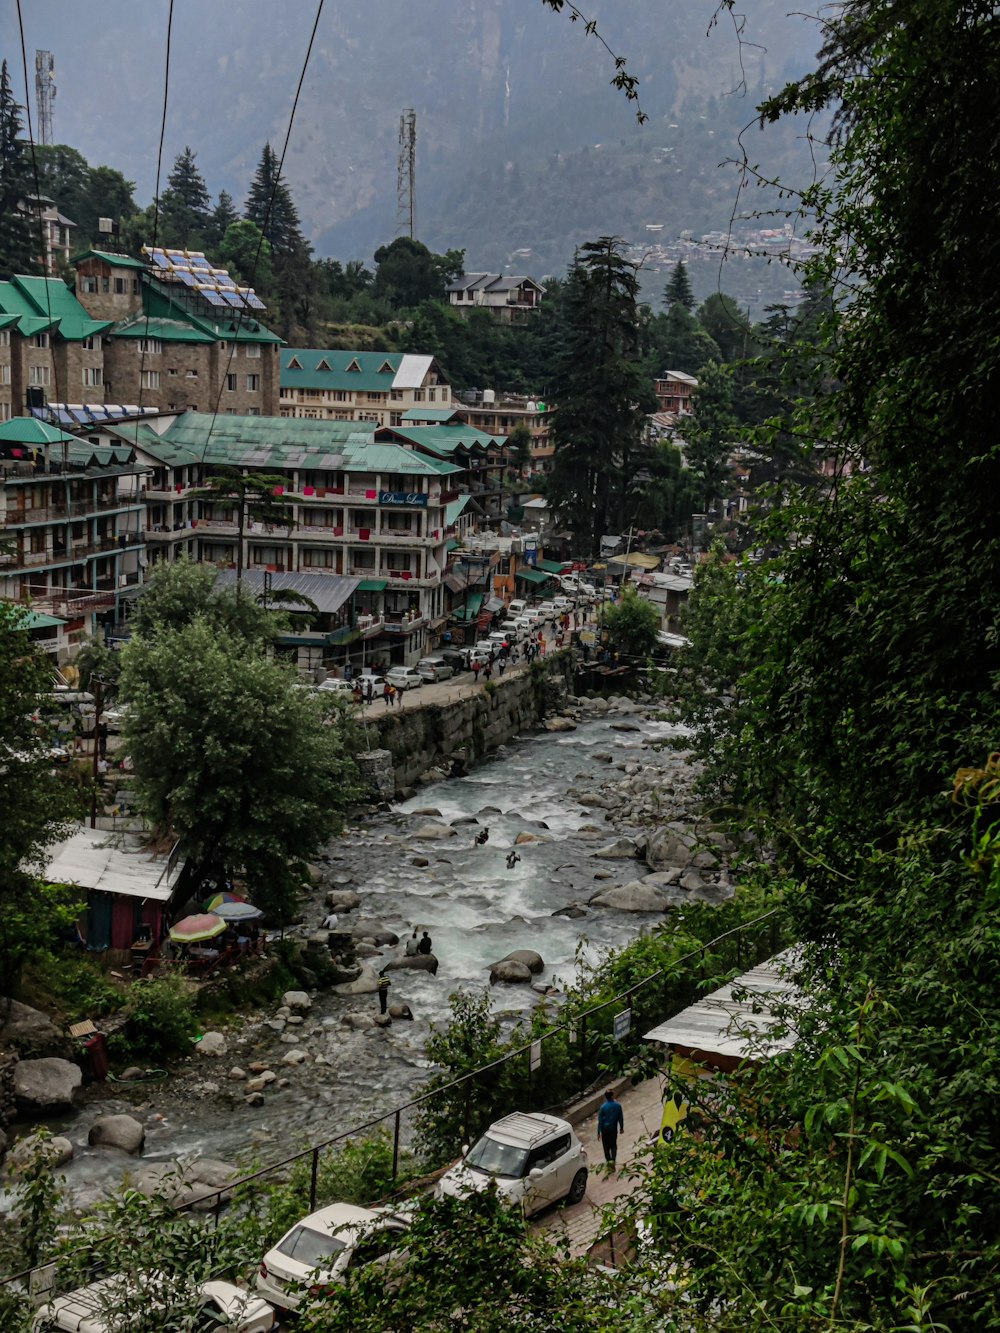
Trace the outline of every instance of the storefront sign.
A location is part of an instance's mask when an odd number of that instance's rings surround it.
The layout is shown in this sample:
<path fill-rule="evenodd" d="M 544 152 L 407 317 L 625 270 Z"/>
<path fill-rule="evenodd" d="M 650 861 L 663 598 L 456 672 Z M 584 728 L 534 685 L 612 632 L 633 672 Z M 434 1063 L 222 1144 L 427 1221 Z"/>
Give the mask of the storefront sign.
<path fill-rule="evenodd" d="M 380 505 L 426 507 L 428 502 L 428 494 L 420 492 L 379 492 L 378 499 Z"/>

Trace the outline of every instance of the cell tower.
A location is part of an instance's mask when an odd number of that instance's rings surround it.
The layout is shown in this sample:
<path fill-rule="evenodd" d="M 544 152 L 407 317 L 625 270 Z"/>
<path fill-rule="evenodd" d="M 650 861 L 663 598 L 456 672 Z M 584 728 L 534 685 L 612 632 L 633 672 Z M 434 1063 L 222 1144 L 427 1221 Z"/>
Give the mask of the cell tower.
<path fill-rule="evenodd" d="M 47 145 L 54 143 L 53 120 L 53 104 L 57 92 L 54 75 L 54 57 L 50 52 L 36 49 L 35 62 L 35 84 L 38 127 L 38 142 Z"/>
<path fill-rule="evenodd" d="M 416 229 L 415 168 L 416 158 L 416 116 L 413 108 L 404 109 L 400 118 L 397 175 L 397 234 L 414 238 Z"/>

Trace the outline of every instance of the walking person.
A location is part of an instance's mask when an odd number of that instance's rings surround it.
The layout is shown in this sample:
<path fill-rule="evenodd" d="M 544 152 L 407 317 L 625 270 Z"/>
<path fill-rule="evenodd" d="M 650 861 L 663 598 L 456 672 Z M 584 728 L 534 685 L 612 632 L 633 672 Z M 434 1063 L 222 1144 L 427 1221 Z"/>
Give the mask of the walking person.
<path fill-rule="evenodd" d="M 386 681 L 383 686 L 383 697 L 387 710 L 391 705 L 391 698 L 392 686 Z"/>
<path fill-rule="evenodd" d="M 475 682 L 478 683 L 479 676 L 482 665 L 480 661 L 477 658 L 473 663 L 472 669 Z"/>
<path fill-rule="evenodd" d="M 507 664 L 507 656 L 501 655 L 498 665 L 498 672 L 500 677 L 502 678 Z"/>
<path fill-rule="evenodd" d="M 598 1112 L 597 1128 L 602 1144 L 606 1162 L 614 1168 L 616 1161 L 618 1132 L 624 1129 L 623 1113 L 621 1105 L 615 1098 L 611 1090 L 607 1089 L 605 1093 L 605 1099 Z"/>
<path fill-rule="evenodd" d="M 382 972 L 380 975 L 378 983 L 378 995 L 380 1007 L 380 1014 L 385 1015 L 387 1011 L 387 1004 L 390 985 L 390 979 Z"/>
<path fill-rule="evenodd" d="M 368 704 L 372 704 L 374 697 L 374 678 L 369 676 L 365 683 L 365 697 Z"/>

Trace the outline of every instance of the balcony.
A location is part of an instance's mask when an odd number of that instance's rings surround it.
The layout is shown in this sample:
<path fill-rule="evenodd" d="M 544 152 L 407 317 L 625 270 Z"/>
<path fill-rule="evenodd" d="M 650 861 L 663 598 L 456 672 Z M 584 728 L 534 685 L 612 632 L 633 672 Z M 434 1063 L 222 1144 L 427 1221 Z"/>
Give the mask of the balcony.
<path fill-rule="evenodd" d="M 7 528 L 19 528 L 33 525 L 82 521 L 99 514 L 115 511 L 138 510 L 142 507 L 138 499 L 123 497 L 114 497 L 100 500 L 75 499 L 69 505 L 61 504 L 22 510 L 8 508 L 5 520 Z"/>
<path fill-rule="evenodd" d="M 395 635 L 407 635 L 413 633 L 427 625 L 427 617 L 422 614 L 414 616 L 407 613 L 397 615 L 391 614 L 384 618 L 382 629 L 383 633 Z"/>

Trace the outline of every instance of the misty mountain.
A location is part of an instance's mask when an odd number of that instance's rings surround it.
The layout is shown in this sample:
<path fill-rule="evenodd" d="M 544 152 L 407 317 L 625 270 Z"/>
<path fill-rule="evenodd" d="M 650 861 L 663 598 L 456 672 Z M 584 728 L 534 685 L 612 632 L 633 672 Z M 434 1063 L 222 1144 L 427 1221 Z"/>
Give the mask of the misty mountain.
<path fill-rule="evenodd" d="M 647 126 L 637 127 L 633 109 L 611 85 L 613 57 L 583 26 L 530 0 L 327 0 L 299 106 L 284 171 L 317 254 L 366 258 L 396 231 L 396 165 L 400 112 L 413 106 L 417 117 L 417 233 L 434 249 L 464 244 L 470 267 L 500 267 L 515 248 L 531 247 L 531 271 L 561 271 L 579 240 L 604 232 L 634 235 L 649 220 L 664 224 L 664 232 L 727 227 L 739 181 L 716 165 L 740 152 L 736 135 L 752 119 L 755 100 L 806 69 L 819 41 L 817 30 L 774 0 L 758 0 L 739 40 L 729 15 L 712 28 L 713 0 L 608 0 L 588 8 L 609 45 L 638 77 Z M 176 0 L 162 179 L 177 152 L 189 143 L 213 193 L 226 188 L 241 204 L 265 139 L 280 151 L 315 9 L 307 0 Z M 92 164 L 112 164 L 136 182 L 142 204 L 154 193 L 164 71 L 167 0 L 113 0 L 70 6 L 63 0 L 32 0 L 25 13 L 30 75 L 36 46 L 52 51 L 56 65 L 55 139 L 76 146 Z M 807 158 L 793 131 L 756 135 L 754 161 L 797 171 Z M 23 96 L 16 18 L 9 9 L 0 20 L 0 44 Z"/>

